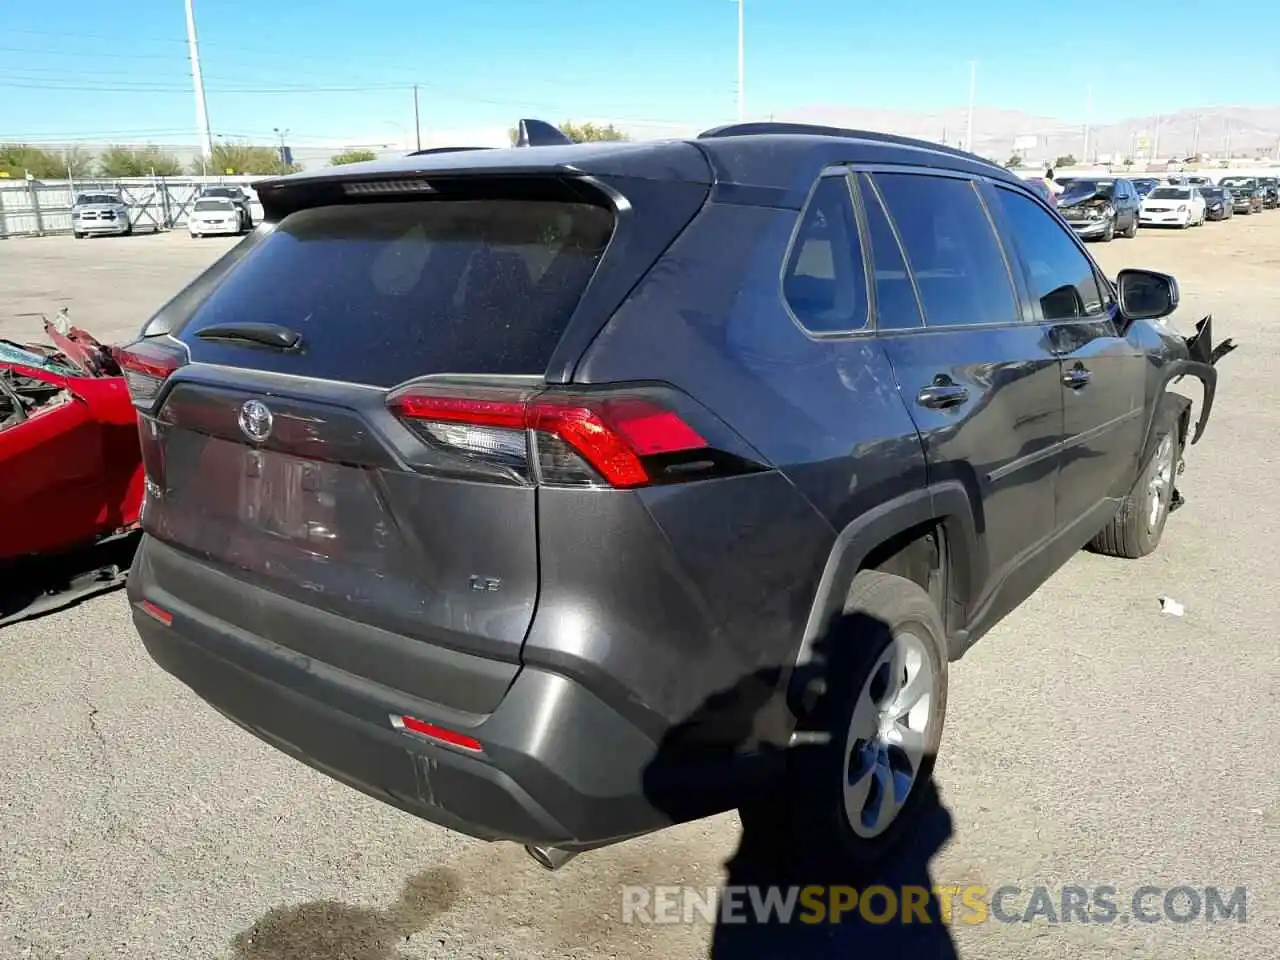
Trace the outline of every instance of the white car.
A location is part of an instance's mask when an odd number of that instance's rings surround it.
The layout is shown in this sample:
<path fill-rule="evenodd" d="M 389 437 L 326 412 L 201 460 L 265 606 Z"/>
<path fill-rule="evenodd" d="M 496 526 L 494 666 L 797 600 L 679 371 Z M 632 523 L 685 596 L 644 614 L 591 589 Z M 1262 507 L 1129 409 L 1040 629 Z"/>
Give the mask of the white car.
<path fill-rule="evenodd" d="M 195 238 L 212 235 L 237 235 L 243 232 L 244 227 L 240 210 L 231 199 L 220 197 L 203 197 L 195 200 L 187 222 L 190 237 Z"/>
<path fill-rule="evenodd" d="M 1195 186 L 1175 185 L 1161 185 L 1152 190 L 1142 201 L 1139 214 L 1140 223 L 1144 226 L 1175 226 L 1179 228 L 1202 225 L 1206 218 L 1206 203 L 1199 189 Z"/>

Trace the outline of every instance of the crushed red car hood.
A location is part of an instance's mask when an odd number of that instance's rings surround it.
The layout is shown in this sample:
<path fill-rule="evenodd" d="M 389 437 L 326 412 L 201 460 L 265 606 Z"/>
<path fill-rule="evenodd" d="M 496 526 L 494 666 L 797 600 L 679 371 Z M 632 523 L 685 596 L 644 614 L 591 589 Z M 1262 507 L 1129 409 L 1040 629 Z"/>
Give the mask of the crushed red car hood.
<path fill-rule="evenodd" d="M 104 345 L 82 328 L 69 325 L 64 333 L 55 322 L 46 320 L 44 324 L 44 333 L 54 345 L 36 344 L 23 344 L 0 339 L 0 363 L 35 366 L 46 369 L 59 366 L 70 368 L 67 372 L 95 378 L 121 376 L 115 348 Z M 35 363 L 32 356 L 41 362 Z"/>

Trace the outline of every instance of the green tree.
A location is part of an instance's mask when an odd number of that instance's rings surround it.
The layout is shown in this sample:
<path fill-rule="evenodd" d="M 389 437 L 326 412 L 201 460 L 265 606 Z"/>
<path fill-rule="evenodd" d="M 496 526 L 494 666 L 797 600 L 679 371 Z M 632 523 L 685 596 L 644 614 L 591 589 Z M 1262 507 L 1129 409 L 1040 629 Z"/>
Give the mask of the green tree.
<path fill-rule="evenodd" d="M 1071 167 L 1077 164 L 1077 160 L 1073 155 L 1067 154 L 1056 158 L 1054 162 L 1054 167 Z"/>
<path fill-rule="evenodd" d="M 235 174 L 266 175 L 281 175 L 296 172 L 299 168 L 296 164 L 292 165 L 283 163 L 276 148 L 239 142 L 222 142 L 214 145 L 209 160 L 203 163 L 198 159 L 192 166 L 192 172 L 213 175 Z"/>
<path fill-rule="evenodd" d="M 181 163 L 175 156 L 154 145 L 135 147 L 112 145 L 107 148 L 99 158 L 98 167 L 99 175 L 109 178 L 160 176 L 173 176 L 180 175 L 182 171 Z"/>
<path fill-rule="evenodd" d="M 336 166 L 375 160 L 376 156 L 374 151 L 364 148 L 352 148 L 339 153 L 330 158 L 330 165 Z"/>
<path fill-rule="evenodd" d="M 1022 158 L 1019 154 L 1015 153 L 1009 157 L 1004 166 L 1008 169 L 1017 169 L 1023 167 L 1023 162 Z"/>
<path fill-rule="evenodd" d="M 96 157 L 85 148 L 78 146 L 74 146 L 61 151 L 58 156 L 63 172 L 62 176 L 77 179 L 85 179 L 93 176 L 96 168 Z"/>
<path fill-rule="evenodd" d="M 559 130 L 575 142 L 624 141 L 632 139 L 627 134 L 619 130 L 611 123 L 603 126 L 590 122 L 579 124 L 566 121 L 558 125 Z M 513 145 L 517 142 L 519 134 L 518 128 L 512 126 L 508 132 L 510 141 Z"/>
<path fill-rule="evenodd" d="M 602 126 L 589 122 L 582 124 L 575 124 L 567 121 L 559 125 L 559 129 L 575 142 L 616 141 L 629 141 L 630 137 L 610 124 Z"/>
<path fill-rule="evenodd" d="M 57 153 L 24 144 L 0 144 L 0 169 L 11 178 L 24 178 L 28 172 L 34 179 L 63 179 L 67 175 Z"/>

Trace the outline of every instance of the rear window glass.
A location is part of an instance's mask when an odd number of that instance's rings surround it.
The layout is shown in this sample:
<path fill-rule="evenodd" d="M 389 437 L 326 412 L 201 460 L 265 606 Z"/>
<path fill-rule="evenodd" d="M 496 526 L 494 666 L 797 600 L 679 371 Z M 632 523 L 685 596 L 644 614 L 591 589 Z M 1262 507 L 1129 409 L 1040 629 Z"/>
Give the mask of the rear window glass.
<path fill-rule="evenodd" d="M 544 370 L 612 234 L 613 213 L 591 204 L 520 200 L 488 199 L 356 204 L 308 209 L 288 216 L 200 304 L 180 334 L 198 360 L 382 386 L 433 373 L 541 374 Z M 198 340 L 194 334 L 210 326 L 250 321 L 280 324 L 302 335 L 302 351 L 283 353 Z"/>
<path fill-rule="evenodd" d="M 194 205 L 194 210 L 199 211 L 226 211 L 233 210 L 234 206 L 229 199 L 203 199 L 197 201 Z"/>

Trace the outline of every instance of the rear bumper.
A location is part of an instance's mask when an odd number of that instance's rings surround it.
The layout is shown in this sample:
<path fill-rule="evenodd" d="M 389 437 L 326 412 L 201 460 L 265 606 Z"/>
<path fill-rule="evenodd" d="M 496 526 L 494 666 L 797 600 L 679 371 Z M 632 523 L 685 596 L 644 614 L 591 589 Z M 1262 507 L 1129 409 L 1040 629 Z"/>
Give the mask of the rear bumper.
<path fill-rule="evenodd" d="M 341 782 L 421 818 L 474 837 L 582 849 L 608 844 L 732 806 L 741 765 L 733 764 L 733 776 L 702 761 L 677 762 L 660 755 L 659 745 L 578 681 L 548 670 L 523 667 L 494 711 L 485 715 L 464 715 L 351 674 L 248 633 L 167 593 L 156 584 L 149 556 L 159 550 L 170 565 L 179 554 L 145 536 L 127 584 L 135 625 L 151 658 L 217 710 L 274 747 Z M 472 737 L 483 745 L 478 754 L 396 730 L 391 715 L 407 715 Z M 145 599 L 173 616 L 167 626 L 139 607 Z"/>

